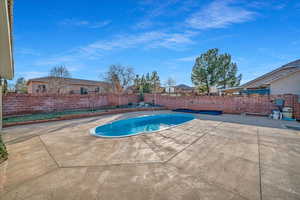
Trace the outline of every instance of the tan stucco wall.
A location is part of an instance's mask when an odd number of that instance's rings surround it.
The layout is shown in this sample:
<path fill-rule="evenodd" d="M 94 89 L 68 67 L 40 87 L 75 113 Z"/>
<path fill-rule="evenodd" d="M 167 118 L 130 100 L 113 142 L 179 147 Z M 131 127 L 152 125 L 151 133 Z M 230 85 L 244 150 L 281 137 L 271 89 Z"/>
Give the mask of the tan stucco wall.
<path fill-rule="evenodd" d="M 75 91 L 76 93 L 80 93 L 80 88 L 83 87 L 87 89 L 89 91 L 87 92 L 92 92 L 96 90 L 97 87 L 99 87 L 99 93 L 103 93 L 104 91 L 103 86 L 102 88 L 101 84 L 97 85 L 81 85 L 73 84 L 69 85 L 70 84 L 66 85 L 62 88 L 61 89 L 61 93 L 65 94 L 69 94 L 71 91 Z M 42 82 L 33 82 L 33 81 L 28 84 L 28 93 L 36 94 L 37 93 L 38 85 L 45 85 L 46 89 L 46 93 L 50 91 L 50 88 L 48 83 Z"/>
<path fill-rule="evenodd" d="M 2 86 L 0 86 L 0 132 L 2 129 L 2 125 L 3 121 L 2 123 L 3 118 L 2 111 L 3 113 L 2 108 L 3 110 L 2 99 Z M 1 131 L 0 133 L 1 135 Z"/>
<path fill-rule="evenodd" d="M 280 94 L 295 94 L 300 95 L 300 71 L 297 72 L 291 75 L 273 82 L 271 84 L 270 89 L 270 93 L 275 95 Z"/>
<path fill-rule="evenodd" d="M 13 77 L 13 65 L 12 55 L 11 34 L 11 29 L 9 21 L 8 3 L 7 0 L 1 0 L 0 3 L 0 76 L 3 78 L 8 79 L 12 79 Z"/>

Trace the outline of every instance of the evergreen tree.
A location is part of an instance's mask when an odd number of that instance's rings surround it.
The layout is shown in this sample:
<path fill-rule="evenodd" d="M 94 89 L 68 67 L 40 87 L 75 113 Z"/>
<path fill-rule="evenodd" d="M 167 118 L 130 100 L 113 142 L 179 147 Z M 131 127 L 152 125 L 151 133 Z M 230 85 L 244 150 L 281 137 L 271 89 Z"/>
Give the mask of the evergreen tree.
<path fill-rule="evenodd" d="M 140 93 L 148 93 L 157 91 L 157 90 L 160 86 L 160 79 L 158 73 L 155 71 L 153 71 L 150 76 L 150 73 L 145 74 L 147 75 L 142 75 L 141 77 L 138 75 L 137 74 L 134 80 L 134 87 L 137 91 L 138 89 Z"/>
<path fill-rule="evenodd" d="M 194 85 L 198 88 L 200 92 L 205 92 L 209 94 L 211 86 L 217 86 L 223 88 L 238 86 L 240 83 L 242 75 L 241 74 L 237 75 L 237 65 L 231 61 L 231 55 L 226 53 L 218 55 L 219 50 L 215 48 L 216 49 L 211 49 L 197 57 L 192 72 L 191 78 Z"/>
<path fill-rule="evenodd" d="M 219 57 L 219 62 L 220 62 L 219 66 L 219 70 L 218 74 L 219 78 L 218 85 L 219 86 L 224 89 L 230 87 L 238 86 L 240 83 L 242 75 L 240 73 L 237 77 L 237 67 L 236 63 L 232 63 L 231 59 L 231 55 L 224 53 L 226 54 L 221 54 Z"/>
<path fill-rule="evenodd" d="M 160 79 L 158 74 L 157 71 L 153 71 L 151 75 L 151 79 L 150 77 L 151 83 L 151 91 L 153 92 L 157 92 L 160 87 Z"/>
<path fill-rule="evenodd" d="M 15 87 L 15 91 L 18 93 L 27 93 L 27 88 L 26 81 L 24 77 L 21 77 L 17 79 L 16 82 Z"/>
<path fill-rule="evenodd" d="M 218 83 L 218 68 L 219 64 L 218 53 L 218 49 L 211 49 L 197 57 L 192 71 L 191 79 L 193 83 L 196 87 L 201 88 L 205 92 L 210 93 L 210 88 Z"/>

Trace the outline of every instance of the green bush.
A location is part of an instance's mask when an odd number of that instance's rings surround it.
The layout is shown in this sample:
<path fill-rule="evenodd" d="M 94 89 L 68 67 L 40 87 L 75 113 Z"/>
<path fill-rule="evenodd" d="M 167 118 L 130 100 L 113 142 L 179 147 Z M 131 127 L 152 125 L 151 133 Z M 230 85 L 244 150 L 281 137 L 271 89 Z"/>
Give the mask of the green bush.
<path fill-rule="evenodd" d="M 139 101 L 142 102 L 144 101 L 144 93 L 141 92 L 139 95 Z"/>
<path fill-rule="evenodd" d="M 8 155 L 6 148 L 2 140 L 1 133 L 0 135 L 0 163 L 5 160 L 7 159 Z"/>

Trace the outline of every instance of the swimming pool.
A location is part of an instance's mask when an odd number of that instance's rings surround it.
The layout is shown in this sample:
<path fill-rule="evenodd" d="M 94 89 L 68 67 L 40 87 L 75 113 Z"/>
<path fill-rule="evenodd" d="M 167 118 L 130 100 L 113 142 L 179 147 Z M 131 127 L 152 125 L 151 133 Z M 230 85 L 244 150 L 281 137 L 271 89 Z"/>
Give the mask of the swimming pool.
<path fill-rule="evenodd" d="M 156 115 L 144 116 L 115 121 L 111 123 L 96 127 L 90 130 L 90 133 L 95 136 L 102 137 L 123 137 L 135 135 L 142 133 L 155 131 L 164 129 L 184 123 L 194 119 L 194 115 L 190 114 L 158 114 Z"/>

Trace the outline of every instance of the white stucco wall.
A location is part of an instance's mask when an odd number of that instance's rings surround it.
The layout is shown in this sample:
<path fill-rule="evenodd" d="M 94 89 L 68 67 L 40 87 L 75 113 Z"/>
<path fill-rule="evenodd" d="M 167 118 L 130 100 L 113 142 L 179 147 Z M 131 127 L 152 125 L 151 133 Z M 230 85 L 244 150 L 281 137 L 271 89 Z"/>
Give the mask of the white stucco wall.
<path fill-rule="evenodd" d="M 291 75 L 278 80 L 271 83 L 270 89 L 270 93 L 273 94 L 295 94 L 300 95 L 300 71 L 297 72 Z"/>

